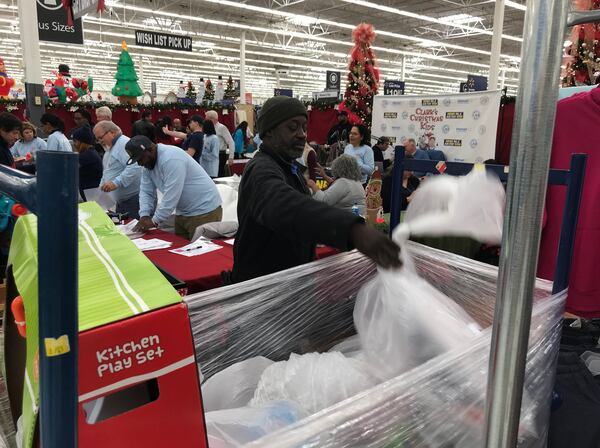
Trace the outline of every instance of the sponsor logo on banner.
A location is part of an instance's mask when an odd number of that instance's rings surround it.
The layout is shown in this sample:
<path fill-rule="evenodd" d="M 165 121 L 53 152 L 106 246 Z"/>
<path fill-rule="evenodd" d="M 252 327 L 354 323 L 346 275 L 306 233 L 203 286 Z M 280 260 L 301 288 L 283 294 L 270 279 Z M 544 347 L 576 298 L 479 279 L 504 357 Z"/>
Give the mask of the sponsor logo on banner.
<path fill-rule="evenodd" d="M 398 113 L 396 112 L 385 112 L 384 114 L 384 118 L 387 119 L 396 119 L 398 117 Z"/>
<path fill-rule="evenodd" d="M 410 107 L 415 107 L 416 105 L 416 100 L 413 99 L 412 101 L 411 99 L 409 103 Z"/>
<path fill-rule="evenodd" d="M 459 99 L 458 101 L 457 99 L 457 104 L 470 104 L 470 99 Z"/>
<path fill-rule="evenodd" d="M 460 139 L 444 139 L 444 146 L 453 147 L 461 147 L 462 145 L 462 140 Z"/>
<path fill-rule="evenodd" d="M 383 108 L 387 108 L 389 104 L 389 101 L 387 100 L 383 100 L 382 102 L 382 106 Z"/>
<path fill-rule="evenodd" d="M 476 139 L 471 139 L 470 143 L 469 143 L 471 148 L 473 149 L 477 148 L 478 144 L 478 140 Z"/>
<path fill-rule="evenodd" d="M 464 112 L 446 112 L 445 116 L 447 120 L 448 119 L 463 119 L 464 117 Z"/>
<path fill-rule="evenodd" d="M 402 118 L 403 120 L 407 120 L 409 117 L 409 113 L 408 111 L 404 111 L 403 113 L 402 111 Z"/>
<path fill-rule="evenodd" d="M 396 143 L 397 140 L 395 136 L 390 136 L 388 137 L 390 141 L 390 143 L 394 144 L 395 143 Z M 404 140 L 404 137 L 403 138 Z"/>
<path fill-rule="evenodd" d="M 442 130 L 442 131 L 444 134 L 448 134 L 450 131 L 450 126 L 448 125 L 443 125 Z"/>
<path fill-rule="evenodd" d="M 449 107 L 452 103 L 451 99 L 450 98 L 446 98 L 443 100 L 443 104 L 445 107 Z"/>
<path fill-rule="evenodd" d="M 489 97 L 487 96 L 482 96 L 480 99 L 480 101 L 481 105 L 485 106 L 486 105 L 489 103 Z"/>
<path fill-rule="evenodd" d="M 380 127 L 381 131 L 386 131 L 387 129 L 387 125 L 386 123 L 382 123 Z"/>
<path fill-rule="evenodd" d="M 469 129 L 467 128 L 456 128 L 457 133 L 465 134 L 469 132 Z"/>
<path fill-rule="evenodd" d="M 395 126 L 392 126 L 392 130 L 401 130 L 402 128 L 402 126 L 397 125 L 393 125 Z"/>
<path fill-rule="evenodd" d="M 442 174 L 446 171 L 447 167 L 446 163 L 443 161 L 441 161 L 436 164 L 436 168 L 439 173 Z"/>
<path fill-rule="evenodd" d="M 340 89 L 341 80 L 340 76 L 340 72 L 334 71 L 327 71 L 326 74 L 326 90 L 334 90 L 338 92 L 339 95 Z"/>
<path fill-rule="evenodd" d="M 481 115 L 480 111 L 476 110 L 475 110 L 472 115 L 473 119 L 475 120 L 479 120 L 481 116 Z"/>
<path fill-rule="evenodd" d="M 478 131 L 479 135 L 484 135 L 487 131 L 487 129 L 485 125 L 481 125 L 478 127 Z"/>
<path fill-rule="evenodd" d="M 425 99 L 423 100 L 422 101 L 422 106 L 438 106 L 439 102 L 439 100 L 437 99 Z"/>

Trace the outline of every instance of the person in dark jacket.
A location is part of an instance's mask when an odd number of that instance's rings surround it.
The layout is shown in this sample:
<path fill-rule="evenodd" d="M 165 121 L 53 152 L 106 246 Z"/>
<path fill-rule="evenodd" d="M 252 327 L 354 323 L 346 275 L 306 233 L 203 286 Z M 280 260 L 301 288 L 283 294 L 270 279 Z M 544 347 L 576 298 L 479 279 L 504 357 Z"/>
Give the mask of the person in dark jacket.
<path fill-rule="evenodd" d="M 341 111 L 338 115 L 338 123 L 333 126 L 329 131 L 327 135 L 327 144 L 332 145 L 339 142 L 343 142 L 343 146 L 349 141 L 348 136 L 350 132 L 352 125 L 348 121 L 348 115 L 346 111 Z"/>
<path fill-rule="evenodd" d="M 147 137 L 152 141 L 155 142 L 155 127 L 151 120 L 152 116 L 152 112 L 148 110 L 144 110 L 141 115 L 141 119 L 134 122 L 132 130 L 132 136 L 143 135 Z"/>
<path fill-rule="evenodd" d="M 263 106 L 257 123 L 262 143 L 259 151 L 246 167 L 240 186 L 237 207 L 239 226 L 234 245 L 234 265 L 230 280 L 236 283 L 283 270 L 309 262 L 314 259 L 316 243 L 321 243 L 343 250 L 356 248 L 385 268 L 400 267 L 398 246 L 382 233 L 365 224 L 362 218 L 342 209 L 332 207 L 311 198 L 309 189 L 296 161 L 303 153 L 306 141 L 307 110 L 299 100 L 287 97 L 280 96 L 269 99 Z"/>
<path fill-rule="evenodd" d="M 81 197 L 85 202 L 84 190 L 99 187 L 103 172 L 103 164 L 98 152 L 94 149 L 94 145 L 95 138 L 90 128 L 84 126 L 75 130 L 72 136 L 75 149 L 79 154 L 79 188 Z"/>
<path fill-rule="evenodd" d="M 14 158 L 9 148 L 21 137 L 22 125 L 21 121 L 15 116 L 7 112 L 2 112 L 0 115 L 0 164 L 5 166 L 14 167 Z"/>

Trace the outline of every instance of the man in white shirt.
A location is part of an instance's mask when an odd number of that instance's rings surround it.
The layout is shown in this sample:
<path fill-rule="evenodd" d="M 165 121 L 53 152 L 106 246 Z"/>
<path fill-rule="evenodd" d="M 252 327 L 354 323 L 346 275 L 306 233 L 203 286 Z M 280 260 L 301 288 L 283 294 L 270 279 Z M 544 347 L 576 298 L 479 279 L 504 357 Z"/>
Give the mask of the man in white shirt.
<path fill-rule="evenodd" d="M 212 121 L 215 127 L 216 135 L 218 136 L 220 144 L 219 165 L 219 177 L 224 176 L 224 168 L 226 161 L 230 166 L 233 164 L 235 149 L 235 145 L 232 137 L 227 127 L 218 121 L 218 116 L 217 111 L 211 110 L 206 112 L 205 117 L 208 120 Z"/>

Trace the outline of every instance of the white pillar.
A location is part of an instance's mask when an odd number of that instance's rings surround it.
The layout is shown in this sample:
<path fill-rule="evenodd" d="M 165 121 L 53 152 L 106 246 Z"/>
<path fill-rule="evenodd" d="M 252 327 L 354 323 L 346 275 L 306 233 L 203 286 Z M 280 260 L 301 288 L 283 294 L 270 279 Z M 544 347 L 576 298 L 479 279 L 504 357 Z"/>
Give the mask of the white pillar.
<path fill-rule="evenodd" d="M 41 69 L 40 46 L 39 41 L 37 11 L 37 2 L 26 0 L 18 0 L 19 16 L 19 22 L 21 42 L 21 48 L 23 55 L 23 65 L 27 108 L 30 118 L 34 123 L 39 124 L 39 120 L 44 111 L 43 101 L 44 101 Z"/>
<path fill-rule="evenodd" d="M 402 55 L 401 64 L 401 80 L 403 81 L 405 80 L 406 62 L 405 58 L 406 59 L 405 55 Z"/>
<path fill-rule="evenodd" d="M 245 96 L 246 92 L 245 77 L 245 68 L 246 46 L 246 33 L 244 30 L 241 35 L 240 44 L 240 103 L 244 105 L 246 101 Z"/>
<path fill-rule="evenodd" d="M 499 65 L 502 39 L 504 16 L 504 0 L 496 0 L 495 5 L 493 28 L 493 32 L 490 63 L 490 69 L 488 87 L 489 90 L 496 90 L 498 86 Z"/>
<path fill-rule="evenodd" d="M 505 85 L 506 77 L 506 70 L 504 67 L 501 71 L 501 89 L 504 89 Z"/>

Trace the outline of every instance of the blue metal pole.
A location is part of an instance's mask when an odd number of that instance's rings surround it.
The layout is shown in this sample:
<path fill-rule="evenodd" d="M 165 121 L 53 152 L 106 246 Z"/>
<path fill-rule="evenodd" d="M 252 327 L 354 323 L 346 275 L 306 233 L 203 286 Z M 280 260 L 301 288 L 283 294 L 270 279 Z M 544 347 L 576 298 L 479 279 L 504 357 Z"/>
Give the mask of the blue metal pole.
<path fill-rule="evenodd" d="M 400 224 L 402 201 L 401 193 L 402 189 L 403 173 L 404 169 L 405 149 L 403 146 L 395 146 L 395 152 L 394 165 L 392 173 L 392 191 L 391 198 L 390 221 L 390 236 L 397 225 Z"/>
<path fill-rule="evenodd" d="M 41 151 L 37 153 L 38 211 L 38 258 L 40 377 L 40 430 L 41 446 L 45 448 L 73 448 L 77 447 L 78 363 L 78 304 L 77 300 L 78 278 L 78 157 L 76 153 Z"/>
<path fill-rule="evenodd" d="M 581 198 L 583 189 L 587 155 L 583 154 L 574 154 L 571 158 L 570 170 L 569 174 L 566 199 L 561 228 L 556 268 L 553 286 L 553 293 L 555 294 L 562 291 L 568 287 L 570 270 L 574 248 L 577 224 Z"/>

